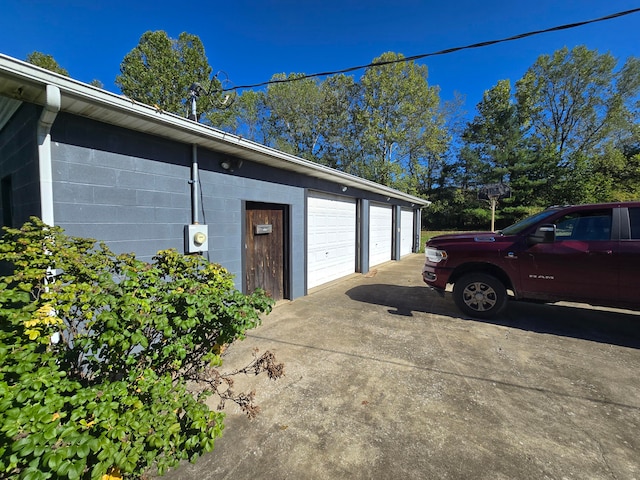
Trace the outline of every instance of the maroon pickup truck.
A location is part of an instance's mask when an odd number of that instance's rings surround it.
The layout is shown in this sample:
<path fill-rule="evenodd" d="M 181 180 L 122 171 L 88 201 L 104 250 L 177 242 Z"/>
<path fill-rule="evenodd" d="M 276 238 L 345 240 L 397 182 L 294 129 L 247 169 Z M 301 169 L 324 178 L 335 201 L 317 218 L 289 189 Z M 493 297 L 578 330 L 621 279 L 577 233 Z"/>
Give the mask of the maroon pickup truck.
<path fill-rule="evenodd" d="M 443 294 L 448 284 L 453 284 L 453 297 L 457 306 L 467 315 L 480 318 L 489 318 L 499 313 L 505 306 L 508 299 L 544 302 L 569 301 L 604 306 L 636 309 L 640 308 L 640 202 L 599 204 L 551 207 L 498 232 L 467 233 L 436 236 L 427 241 L 425 251 L 425 264 L 422 272 L 425 283 Z"/>

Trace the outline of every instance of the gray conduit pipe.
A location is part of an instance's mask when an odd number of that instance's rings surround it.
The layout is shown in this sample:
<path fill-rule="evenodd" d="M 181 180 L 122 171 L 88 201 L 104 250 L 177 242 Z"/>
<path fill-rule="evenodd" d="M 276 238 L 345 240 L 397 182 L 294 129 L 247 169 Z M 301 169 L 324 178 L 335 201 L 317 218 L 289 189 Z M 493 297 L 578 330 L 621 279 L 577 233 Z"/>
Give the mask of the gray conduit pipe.
<path fill-rule="evenodd" d="M 199 180 L 198 166 L 197 149 L 197 145 L 192 143 L 192 157 L 191 180 L 190 179 L 191 186 L 191 190 L 192 224 L 199 224 L 199 200 L 198 196 Z"/>

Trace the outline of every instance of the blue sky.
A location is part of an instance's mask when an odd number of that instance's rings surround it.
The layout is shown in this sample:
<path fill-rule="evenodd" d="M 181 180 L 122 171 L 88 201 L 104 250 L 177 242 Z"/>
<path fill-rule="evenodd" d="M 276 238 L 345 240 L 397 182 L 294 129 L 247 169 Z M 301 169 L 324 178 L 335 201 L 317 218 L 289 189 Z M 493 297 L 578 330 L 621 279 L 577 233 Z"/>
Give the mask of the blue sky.
<path fill-rule="evenodd" d="M 142 34 L 149 30 L 165 30 L 172 39 L 184 31 L 200 36 L 213 71 L 224 70 L 235 85 L 249 85 L 268 81 L 274 73 L 314 73 L 365 65 L 381 54 L 390 51 L 412 56 L 586 20 L 640 7 L 640 0 L 488 0 L 482 1 L 460 0 L 438 1 L 398 0 L 385 2 L 377 0 L 279 0 L 214 2 L 210 0 L 188 2 L 117 0 L 0 0 L 0 53 L 21 59 L 34 50 L 50 54 L 76 79 L 87 82 L 99 78 L 107 90 L 119 92 L 114 83 L 122 58 L 136 46 Z M 455 90 L 466 95 L 466 109 L 472 112 L 484 92 L 502 79 L 518 80 L 540 54 L 549 54 L 564 46 L 585 45 L 602 53 L 610 52 L 622 63 L 628 56 L 640 56 L 640 12 L 620 18 L 563 31 L 544 34 L 521 40 L 419 60 L 429 68 L 429 84 L 440 86 L 442 99 L 451 99 Z M 355 71 L 353 75 L 358 79 L 364 71 Z"/>

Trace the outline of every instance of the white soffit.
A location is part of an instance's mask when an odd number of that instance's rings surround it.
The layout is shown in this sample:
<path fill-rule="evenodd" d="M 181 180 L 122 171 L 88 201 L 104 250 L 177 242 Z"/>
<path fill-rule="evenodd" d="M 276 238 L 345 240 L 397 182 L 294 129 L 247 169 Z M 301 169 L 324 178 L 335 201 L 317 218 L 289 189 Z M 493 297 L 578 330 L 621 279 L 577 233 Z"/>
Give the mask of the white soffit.
<path fill-rule="evenodd" d="M 8 121 L 17 110 L 23 102 L 6 97 L 0 96 L 0 131 Z"/>

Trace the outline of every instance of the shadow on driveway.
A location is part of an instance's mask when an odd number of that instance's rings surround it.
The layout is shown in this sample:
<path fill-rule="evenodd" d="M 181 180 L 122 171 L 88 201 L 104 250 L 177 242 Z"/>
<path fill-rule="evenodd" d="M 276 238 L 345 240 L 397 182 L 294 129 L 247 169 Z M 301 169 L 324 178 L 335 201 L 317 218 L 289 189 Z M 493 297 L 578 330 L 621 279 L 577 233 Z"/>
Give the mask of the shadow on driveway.
<path fill-rule="evenodd" d="M 479 320 L 464 316 L 456 308 L 451 295 L 447 293 L 443 299 L 438 294 L 423 286 L 404 286 L 388 284 L 358 285 L 345 293 L 351 300 L 389 307 L 389 314 L 405 316 L 413 316 L 413 312 L 430 313 L 455 317 L 530 331 L 640 349 L 640 312 L 594 307 L 588 305 L 563 303 L 551 304 L 538 304 L 523 302 L 509 302 L 508 306 L 498 317 L 488 320 Z"/>

